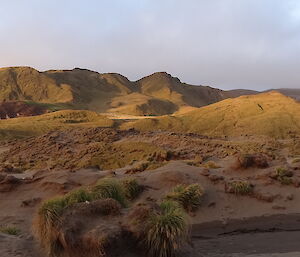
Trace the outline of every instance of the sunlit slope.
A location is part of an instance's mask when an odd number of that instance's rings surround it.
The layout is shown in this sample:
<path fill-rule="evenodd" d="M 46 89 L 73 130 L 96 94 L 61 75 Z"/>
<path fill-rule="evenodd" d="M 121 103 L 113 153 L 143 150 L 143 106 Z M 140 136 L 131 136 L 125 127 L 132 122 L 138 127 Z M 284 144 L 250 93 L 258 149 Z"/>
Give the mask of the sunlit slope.
<path fill-rule="evenodd" d="M 58 84 L 55 80 L 48 76 L 32 68 L 28 67 L 13 67 L 9 68 L 0 68 L 0 101 L 19 100 L 28 100 L 36 102 L 46 103 L 73 102 L 73 96 L 72 91 L 70 85 Z"/>
<path fill-rule="evenodd" d="M 49 131 L 58 130 L 62 130 L 71 128 L 82 127 L 111 127 L 115 124 L 113 121 L 105 117 L 94 112 L 88 111 L 65 110 L 41 115 L 37 116 L 25 117 L 14 118 L 12 119 L 0 120 L 0 139 L 18 138 L 30 136 L 39 135 Z"/>
<path fill-rule="evenodd" d="M 223 136 L 224 135 L 230 136 L 251 135 L 266 135 L 276 137 L 285 137 L 289 134 L 295 133 L 300 134 L 300 104 L 294 100 L 279 93 L 275 92 L 271 92 L 257 95 L 243 96 L 233 99 L 229 99 L 180 115 L 170 116 L 154 119 L 147 119 L 123 124 L 122 128 L 134 128 L 140 130 L 165 130 L 183 132 L 191 132 L 209 135 Z"/>

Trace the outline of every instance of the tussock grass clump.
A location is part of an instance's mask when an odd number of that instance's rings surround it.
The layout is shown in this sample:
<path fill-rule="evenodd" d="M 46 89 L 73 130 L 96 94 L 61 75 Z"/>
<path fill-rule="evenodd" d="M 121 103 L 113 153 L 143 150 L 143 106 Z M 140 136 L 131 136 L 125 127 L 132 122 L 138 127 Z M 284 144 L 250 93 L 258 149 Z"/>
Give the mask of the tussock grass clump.
<path fill-rule="evenodd" d="M 148 248 L 150 254 L 154 257 L 173 257 L 184 241 L 187 236 L 187 225 L 183 211 L 180 206 L 176 202 L 172 201 L 163 201 L 159 207 L 159 211 L 154 213 L 150 216 L 146 226 L 146 244 Z"/>
<path fill-rule="evenodd" d="M 143 186 L 139 185 L 135 178 L 130 178 L 122 181 L 122 184 L 124 188 L 125 196 L 130 200 L 132 200 L 138 197 L 139 195 L 143 190 L 144 189 Z"/>
<path fill-rule="evenodd" d="M 93 200 L 92 194 L 88 191 L 82 188 L 72 191 L 65 196 L 66 201 L 68 206 L 76 203 L 85 202 L 91 202 L 89 201 Z"/>
<path fill-rule="evenodd" d="M 111 198 L 117 201 L 124 207 L 126 206 L 126 201 L 125 192 L 121 182 L 116 179 L 110 178 L 106 178 L 99 180 L 96 185 L 92 188 L 92 195 L 94 199 L 98 199 Z"/>
<path fill-rule="evenodd" d="M 167 194 L 166 198 L 177 202 L 186 210 L 189 211 L 195 211 L 201 204 L 202 198 L 204 194 L 203 190 L 199 184 L 191 184 L 189 185 L 179 185 L 174 188 L 169 194 Z"/>
<path fill-rule="evenodd" d="M 253 185 L 247 181 L 244 181 L 241 180 L 237 181 L 232 181 L 226 184 L 225 187 L 225 191 L 229 193 L 233 193 L 237 195 L 248 195 L 252 193 L 253 193 Z"/>
<path fill-rule="evenodd" d="M 38 214 L 34 224 L 35 235 L 49 256 L 69 256 L 64 254 L 70 253 L 74 257 L 72 245 L 75 241 L 72 238 L 72 232 L 77 233 L 78 225 L 76 222 L 72 225 L 72 215 L 82 215 L 82 217 L 90 215 L 98 216 L 99 215 L 119 215 L 122 207 L 126 207 L 126 194 L 132 198 L 136 197 L 140 189 L 140 185 L 133 179 L 124 182 L 113 178 L 105 178 L 98 181 L 97 184 L 87 189 L 81 188 L 70 192 L 64 196 L 54 198 L 43 202 L 38 211 Z M 102 242 L 102 238 L 107 238 L 107 240 L 114 240 L 111 234 L 115 232 L 119 235 L 120 228 L 115 226 L 112 231 L 99 235 L 95 231 L 95 236 L 90 239 L 96 241 L 95 245 L 86 238 L 83 237 L 80 248 L 86 252 L 95 250 L 99 254 L 98 246 L 106 245 L 106 241 Z M 71 224 L 71 230 L 66 229 L 67 224 Z"/>
<path fill-rule="evenodd" d="M 58 240 L 59 227 L 61 223 L 61 216 L 64 210 L 68 205 L 65 197 L 58 197 L 44 202 L 39 209 L 37 218 L 34 224 L 34 228 L 36 235 L 40 241 L 42 247 L 44 247 L 46 251 L 49 256 L 59 256 L 62 250 L 62 247 Z"/>
<path fill-rule="evenodd" d="M 4 227 L 0 227 L 0 232 L 5 234 L 12 235 L 16 236 L 20 234 L 21 231 L 19 231 L 21 230 L 13 226 L 2 226 Z"/>

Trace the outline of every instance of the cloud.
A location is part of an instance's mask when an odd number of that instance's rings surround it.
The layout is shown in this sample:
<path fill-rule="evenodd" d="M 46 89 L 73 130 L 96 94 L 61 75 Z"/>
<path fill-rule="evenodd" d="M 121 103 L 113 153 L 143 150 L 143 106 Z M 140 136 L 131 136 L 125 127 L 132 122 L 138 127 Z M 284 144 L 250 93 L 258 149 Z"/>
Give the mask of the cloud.
<path fill-rule="evenodd" d="M 134 80 L 156 71 L 166 71 L 188 83 L 210 85 L 223 88 L 242 88 L 261 89 L 284 87 L 300 88 L 300 74 L 298 70 L 300 62 L 300 1 L 283 0 L 215 0 L 211 1 L 201 0 L 130 0 L 126 1 L 116 0 L 91 0 L 85 1 L 73 0 L 57 1 L 19 0 L 11 1 L 5 0 L 0 11 L 0 66 L 26 65 L 41 69 L 84 67 L 103 72 L 119 72 Z"/>

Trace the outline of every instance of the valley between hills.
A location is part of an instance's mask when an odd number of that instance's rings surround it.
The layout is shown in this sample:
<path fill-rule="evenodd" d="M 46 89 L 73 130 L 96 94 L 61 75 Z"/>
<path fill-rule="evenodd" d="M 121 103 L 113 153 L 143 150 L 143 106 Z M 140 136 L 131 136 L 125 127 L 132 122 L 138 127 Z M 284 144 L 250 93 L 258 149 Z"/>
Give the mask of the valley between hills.
<path fill-rule="evenodd" d="M 131 81 L 119 74 L 112 73 L 102 74 L 84 69 L 39 71 L 29 67 L 0 68 L 0 256 L 15 257 L 94 257 L 98 256 L 123 257 L 160 256 L 164 257 L 183 256 L 191 257 L 270 256 L 298 256 L 300 249 L 298 239 L 300 235 L 300 123 L 300 89 L 282 89 L 259 92 L 243 89 L 226 91 L 207 86 L 187 84 L 165 72 L 154 73 L 137 81 Z"/>

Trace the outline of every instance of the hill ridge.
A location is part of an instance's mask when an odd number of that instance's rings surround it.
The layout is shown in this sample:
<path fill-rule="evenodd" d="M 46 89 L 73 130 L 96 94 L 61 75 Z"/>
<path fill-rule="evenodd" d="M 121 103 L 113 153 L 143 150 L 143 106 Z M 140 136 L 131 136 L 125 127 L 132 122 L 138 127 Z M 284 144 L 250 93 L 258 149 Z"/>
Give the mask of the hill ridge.
<path fill-rule="evenodd" d="M 160 130 L 180 132 L 186 133 L 189 132 L 213 136 L 233 136 L 233 137 L 249 135 L 264 135 L 279 138 L 284 138 L 296 134 L 300 134 L 300 103 L 292 98 L 275 91 L 255 95 L 241 96 L 236 98 L 228 99 L 181 114 L 170 116 L 135 121 L 123 124 L 121 128 L 126 129 L 132 128 L 143 131 L 153 131 Z"/>

